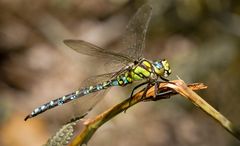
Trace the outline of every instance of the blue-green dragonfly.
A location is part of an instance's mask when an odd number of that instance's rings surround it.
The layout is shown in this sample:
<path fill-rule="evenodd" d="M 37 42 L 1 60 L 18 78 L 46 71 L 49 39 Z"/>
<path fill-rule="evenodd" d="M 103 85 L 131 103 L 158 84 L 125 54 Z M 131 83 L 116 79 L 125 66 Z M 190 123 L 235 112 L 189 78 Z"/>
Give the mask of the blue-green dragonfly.
<path fill-rule="evenodd" d="M 138 85 L 134 88 L 130 97 L 132 97 L 134 90 L 144 85 L 150 86 L 151 85 L 155 85 L 157 88 L 159 81 L 169 81 L 164 77 L 168 77 L 171 73 L 171 70 L 168 61 L 165 59 L 161 59 L 153 61 L 143 58 L 142 55 L 143 48 L 145 48 L 145 40 L 146 32 L 148 27 L 152 12 L 152 7 L 146 4 L 141 7 L 132 18 L 127 26 L 126 31 L 123 38 L 122 43 L 125 47 L 125 50 L 121 50 L 121 52 L 116 50 L 109 50 L 103 49 L 88 42 L 80 40 L 64 40 L 65 44 L 74 50 L 82 54 L 104 58 L 109 58 L 113 61 L 123 64 L 123 67 L 118 70 L 118 71 L 97 76 L 91 78 L 87 81 L 89 85 L 81 87 L 80 89 L 72 93 L 53 100 L 40 106 L 32 111 L 25 119 L 26 120 L 55 107 L 62 105 L 69 102 L 74 103 L 73 101 L 79 100 L 81 104 L 79 106 L 86 104 L 81 102 L 82 97 L 84 97 L 109 88 L 115 86 L 125 86 L 132 83 L 136 81 L 142 81 L 142 83 Z M 91 104 L 91 106 L 87 108 L 88 112 L 96 104 Z"/>

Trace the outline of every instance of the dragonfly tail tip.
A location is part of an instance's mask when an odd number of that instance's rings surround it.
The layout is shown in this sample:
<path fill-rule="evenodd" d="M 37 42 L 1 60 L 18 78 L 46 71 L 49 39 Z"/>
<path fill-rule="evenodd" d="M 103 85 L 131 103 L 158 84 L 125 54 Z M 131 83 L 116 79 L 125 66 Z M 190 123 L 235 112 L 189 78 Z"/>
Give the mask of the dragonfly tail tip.
<path fill-rule="evenodd" d="M 27 115 L 24 119 L 24 121 L 26 121 L 33 116 L 29 115 Z"/>

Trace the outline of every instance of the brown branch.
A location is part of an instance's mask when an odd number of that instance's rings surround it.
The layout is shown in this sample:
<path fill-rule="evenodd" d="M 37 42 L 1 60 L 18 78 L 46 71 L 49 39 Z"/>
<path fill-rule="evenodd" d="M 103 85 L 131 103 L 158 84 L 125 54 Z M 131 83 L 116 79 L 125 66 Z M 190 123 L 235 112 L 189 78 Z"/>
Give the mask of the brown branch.
<path fill-rule="evenodd" d="M 240 140 L 240 129 L 237 127 L 236 127 L 224 116 L 209 104 L 197 94 L 189 88 L 187 86 L 182 80 L 180 80 L 174 84 L 166 84 L 165 86 L 175 90 L 177 92 L 181 95 L 189 100 L 198 107 L 206 113 L 215 120 L 224 128 L 229 132 L 236 138 L 239 140 Z"/>
<path fill-rule="evenodd" d="M 186 85 L 182 80 L 175 80 L 170 83 L 161 83 L 159 86 L 159 91 L 161 91 L 160 95 L 156 97 L 154 97 L 155 92 L 154 87 L 151 87 L 148 91 L 145 97 L 142 98 L 143 92 L 144 91 L 141 91 L 137 93 L 131 98 L 129 98 L 118 104 L 109 109 L 92 119 L 87 119 L 84 123 L 85 127 L 84 128 L 73 140 L 70 144 L 70 146 L 75 146 L 84 144 L 88 144 L 87 143 L 98 128 L 106 122 L 108 121 L 118 114 L 126 110 L 137 103 L 143 101 L 155 101 L 157 100 L 169 98 L 171 96 L 176 94 L 180 94 L 202 109 L 204 111 L 212 117 L 217 121 L 226 129 L 237 138 L 240 139 L 238 131 L 233 126 L 230 121 L 229 121 L 222 115 L 218 112 L 211 106 L 199 96 L 194 92 L 191 90 L 198 90 L 205 89 L 208 87 L 200 83 L 198 83 Z"/>

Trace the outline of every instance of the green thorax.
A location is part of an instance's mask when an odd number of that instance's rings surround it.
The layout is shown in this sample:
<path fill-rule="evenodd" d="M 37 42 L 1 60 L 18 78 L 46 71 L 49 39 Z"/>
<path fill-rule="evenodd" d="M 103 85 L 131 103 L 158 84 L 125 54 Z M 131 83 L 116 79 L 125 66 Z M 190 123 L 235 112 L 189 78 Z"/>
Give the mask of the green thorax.
<path fill-rule="evenodd" d="M 135 65 L 132 66 L 129 70 L 130 71 L 125 72 L 125 73 L 118 76 L 117 77 L 118 85 L 123 86 L 127 85 L 128 84 L 133 82 L 134 81 L 140 81 L 140 80 L 152 78 L 154 76 L 160 75 L 164 74 L 164 69 L 156 70 L 156 68 L 151 61 L 144 59 L 143 58 L 140 62 Z M 157 74 L 156 72 L 157 70 Z"/>

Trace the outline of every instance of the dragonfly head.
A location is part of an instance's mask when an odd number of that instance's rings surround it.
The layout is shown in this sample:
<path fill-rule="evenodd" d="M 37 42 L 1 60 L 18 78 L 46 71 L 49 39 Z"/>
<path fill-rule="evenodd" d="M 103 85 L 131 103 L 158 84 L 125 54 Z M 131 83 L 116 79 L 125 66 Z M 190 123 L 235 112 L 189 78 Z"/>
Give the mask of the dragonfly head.
<path fill-rule="evenodd" d="M 167 60 L 165 59 L 161 60 L 157 60 L 153 62 L 153 65 L 155 73 L 157 73 L 157 75 L 165 77 L 168 77 L 171 73 L 170 65 L 169 64 Z"/>

